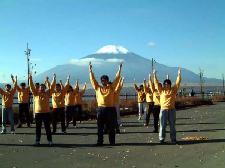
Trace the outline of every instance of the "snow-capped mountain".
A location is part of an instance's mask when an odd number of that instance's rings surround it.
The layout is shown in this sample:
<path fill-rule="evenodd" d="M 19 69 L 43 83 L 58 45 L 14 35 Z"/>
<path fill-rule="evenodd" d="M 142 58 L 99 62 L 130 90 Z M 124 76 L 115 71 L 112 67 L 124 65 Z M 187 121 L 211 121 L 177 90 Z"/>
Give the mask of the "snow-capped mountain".
<path fill-rule="evenodd" d="M 101 75 L 105 74 L 109 75 L 109 76 L 112 81 L 118 68 L 118 64 L 119 65 L 121 61 L 124 64 L 122 74 L 125 78 L 125 82 L 132 83 L 135 77 L 136 82 L 142 82 L 144 78 L 148 78 L 148 75 L 151 71 L 151 60 L 147 59 L 136 54 L 130 51 L 124 47 L 116 45 L 108 45 L 101 48 L 95 53 L 79 59 L 72 59 L 69 64 L 59 65 L 48 70 L 43 73 L 39 74 L 36 79 L 39 81 L 44 80 L 45 76 L 49 76 L 51 74 L 56 73 L 58 79 L 65 80 L 68 74 L 70 74 L 72 81 L 78 80 L 81 82 L 89 82 L 89 76 L 88 65 L 90 61 L 92 62 L 95 75 L 98 80 Z M 173 82 L 176 80 L 178 67 L 169 67 L 157 62 L 154 65 L 154 66 L 158 73 L 159 78 L 161 81 L 165 78 L 168 73 L 170 78 Z M 182 68 L 182 84 L 199 84 L 199 75 L 192 72 L 192 71 Z M 219 84 L 222 80 L 205 78 L 205 83 L 210 84 Z"/>

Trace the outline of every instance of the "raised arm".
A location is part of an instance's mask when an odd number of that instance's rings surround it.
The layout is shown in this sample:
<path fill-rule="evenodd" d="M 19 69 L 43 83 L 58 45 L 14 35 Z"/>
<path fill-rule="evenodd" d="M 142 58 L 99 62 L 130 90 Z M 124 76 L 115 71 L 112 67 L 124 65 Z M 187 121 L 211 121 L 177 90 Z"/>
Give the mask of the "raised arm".
<path fill-rule="evenodd" d="M 146 79 L 144 79 L 143 84 L 144 92 L 147 93 L 149 92 L 149 88 L 146 83 Z"/>
<path fill-rule="evenodd" d="M 181 82 L 181 68 L 179 68 L 178 71 L 178 75 L 176 81 L 176 83 L 174 87 L 177 91 L 179 89 Z"/>
<path fill-rule="evenodd" d="M 51 85 L 49 89 L 50 94 L 52 94 L 54 92 L 56 84 L 56 74 L 53 74 L 53 81 L 52 79 Z"/>
<path fill-rule="evenodd" d="M 14 86 L 12 90 L 12 92 L 14 95 L 17 89 L 17 76 L 15 76 L 15 81 L 13 76 L 12 75 L 12 79 Z"/>
<path fill-rule="evenodd" d="M 121 90 L 122 90 L 124 81 L 124 77 L 121 77 L 117 86 L 115 90 L 115 92 L 119 93 Z"/>
<path fill-rule="evenodd" d="M 76 80 L 74 87 L 74 91 L 77 92 L 79 91 L 79 87 L 78 80 Z"/>
<path fill-rule="evenodd" d="M 50 82 L 49 81 L 49 77 L 47 75 L 45 82 L 46 87 L 47 85 L 48 90 L 50 90 L 51 86 Z"/>
<path fill-rule="evenodd" d="M 99 87 L 99 85 L 95 78 L 93 71 L 91 62 L 90 61 L 89 66 L 90 80 L 91 83 L 93 88 L 95 89 L 93 90 L 97 90 Z"/>
<path fill-rule="evenodd" d="M 32 76 L 33 75 L 29 74 L 29 82 L 30 86 L 29 86 L 31 91 L 34 96 L 38 95 L 37 94 L 37 91 L 35 87 L 33 81 Z"/>
<path fill-rule="evenodd" d="M 81 94 L 83 95 L 85 93 L 86 89 L 86 84 L 87 86 L 86 81 L 82 89 Z"/>
<path fill-rule="evenodd" d="M 137 93 L 139 90 L 139 89 L 135 82 L 135 78 L 134 81 L 134 87 Z"/>
<path fill-rule="evenodd" d="M 156 76 L 156 72 L 154 69 L 153 71 L 154 85 L 156 90 L 158 90 L 160 94 L 162 92 L 162 88 L 159 84 L 158 80 Z"/>
<path fill-rule="evenodd" d="M 155 87 L 152 81 L 152 78 L 150 73 L 149 75 L 149 80 L 148 84 L 149 82 L 149 87 L 152 93 L 156 92 L 155 91 Z"/>
<path fill-rule="evenodd" d="M 121 77 L 121 72 L 123 64 L 121 63 L 120 62 L 119 68 L 116 74 L 116 76 L 113 82 L 112 83 L 112 87 L 115 89 L 117 86 Z"/>

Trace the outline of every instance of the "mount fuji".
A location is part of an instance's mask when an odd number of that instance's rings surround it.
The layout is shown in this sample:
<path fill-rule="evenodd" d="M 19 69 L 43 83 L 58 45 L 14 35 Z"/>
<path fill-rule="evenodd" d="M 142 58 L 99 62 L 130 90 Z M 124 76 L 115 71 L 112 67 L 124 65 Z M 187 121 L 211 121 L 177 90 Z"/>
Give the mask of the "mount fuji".
<path fill-rule="evenodd" d="M 93 70 L 98 81 L 101 75 L 106 74 L 113 80 L 118 69 L 118 65 L 123 61 L 123 65 L 122 74 L 125 78 L 125 83 L 132 83 L 135 77 L 136 82 L 142 82 L 144 78 L 148 79 L 148 75 L 151 70 L 151 60 L 145 58 L 139 55 L 129 51 L 129 50 L 122 46 L 114 45 L 108 45 L 101 48 L 94 54 L 89 55 L 78 59 L 72 59 L 69 64 L 58 65 L 36 76 L 36 81 L 44 81 L 45 77 L 56 73 L 58 79 L 66 80 L 66 78 L 70 73 L 71 77 L 71 81 L 79 80 L 81 83 L 85 82 L 89 83 L 89 74 L 88 65 L 91 60 L 93 66 Z M 154 66 L 161 81 L 166 78 L 166 75 L 169 74 L 170 78 L 173 82 L 176 80 L 178 67 L 169 67 L 160 63 L 156 62 Z M 189 70 L 182 68 L 182 83 L 188 85 L 197 85 L 199 82 L 199 75 Z M 213 85 L 217 85 L 221 83 L 221 80 L 212 78 L 204 78 L 206 84 Z"/>

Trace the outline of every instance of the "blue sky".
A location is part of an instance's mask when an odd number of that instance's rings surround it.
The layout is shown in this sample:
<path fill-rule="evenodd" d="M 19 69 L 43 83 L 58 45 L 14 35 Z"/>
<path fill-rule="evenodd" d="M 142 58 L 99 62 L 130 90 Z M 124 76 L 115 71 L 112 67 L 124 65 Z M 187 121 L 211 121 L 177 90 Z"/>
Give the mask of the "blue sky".
<path fill-rule="evenodd" d="M 68 63 L 72 59 L 77 59 L 96 52 L 100 47 L 110 44 L 114 44 L 121 45 L 142 56 L 148 58 L 153 58 L 160 63 L 170 66 L 180 66 L 191 70 L 198 73 L 200 68 L 204 70 L 205 76 L 212 77 L 221 78 L 221 74 L 225 72 L 225 9 L 225 1 L 221 0 L 0 0 L 0 82 L 9 81 L 9 76 L 11 73 L 16 74 L 23 80 L 26 73 L 26 69 L 24 51 L 28 41 L 32 50 L 32 56 L 33 62 L 37 64 L 36 69 L 38 73 L 42 72 L 56 65 Z"/>

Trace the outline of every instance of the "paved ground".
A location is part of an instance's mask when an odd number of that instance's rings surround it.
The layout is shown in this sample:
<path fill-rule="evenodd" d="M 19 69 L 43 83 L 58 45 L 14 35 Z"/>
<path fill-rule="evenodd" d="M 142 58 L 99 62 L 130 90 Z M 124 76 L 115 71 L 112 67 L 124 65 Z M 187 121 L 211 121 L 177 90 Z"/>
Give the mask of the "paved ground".
<path fill-rule="evenodd" d="M 225 168 L 225 103 L 219 103 L 211 106 L 204 106 L 185 110 L 177 111 L 177 135 L 179 142 L 178 146 L 169 144 L 169 136 L 167 136 L 168 145 L 160 145 L 158 142 L 158 134 L 152 133 L 152 125 L 148 128 L 144 128 L 142 123 L 137 121 L 137 116 L 131 116 L 124 118 L 124 127 L 121 128 L 122 133 L 116 137 L 117 145 L 112 147 L 107 145 L 100 147 L 93 146 L 96 142 L 96 125 L 95 121 L 91 121 L 80 124 L 78 128 L 70 128 L 67 135 L 53 135 L 55 146 L 51 147 L 44 145 L 37 147 L 32 146 L 35 137 L 34 128 L 21 128 L 16 130 L 16 135 L 7 134 L 5 135 L 0 135 L 0 168 L 38 168 L 42 167 L 51 168 L 62 167 L 66 168 L 75 167 L 89 168 L 95 167 L 99 168 L 103 167 L 106 168 L 110 167 L 115 168 L 121 167 L 138 168 L 178 168 L 176 167 L 185 168 L 187 167 L 196 168 L 202 167 L 207 168 Z M 188 136 L 202 136 L 208 138 L 208 140 L 196 141 L 186 141 L 181 139 Z M 46 136 L 42 135 L 42 143 L 46 144 Z M 105 143 L 108 144 L 108 139 L 105 135 Z"/>

